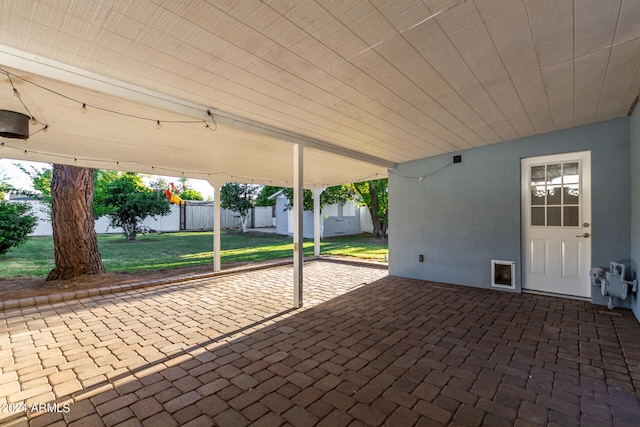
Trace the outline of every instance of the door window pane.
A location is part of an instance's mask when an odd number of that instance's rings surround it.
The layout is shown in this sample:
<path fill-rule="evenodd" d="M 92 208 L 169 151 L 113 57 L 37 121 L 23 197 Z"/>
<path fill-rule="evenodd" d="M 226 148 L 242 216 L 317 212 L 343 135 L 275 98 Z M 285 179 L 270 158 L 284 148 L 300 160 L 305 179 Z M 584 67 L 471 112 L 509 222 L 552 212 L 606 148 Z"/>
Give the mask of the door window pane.
<path fill-rule="evenodd" d="M 563 203 L 566 205 L 577 205 L 579 202 L 579 185 L 575 184 L 570 184 L 563 187 L 564 194 L 564 198 Z"/>
<path fill-rule="evenodd" d="M 562 225 L 561 216 L 561 208 L 559 207 L 548 207 L 547 210 L 547 226 L 560 226 Z"/>
<path fill-rule="evenodd" d="M 563 164 L 563 205 L 577 205 L 579 202 L 580 179 L 579 170 L 579 162 L 572 162 Z"/>
<path fill-rule="evenodd" d="M 562 201 L 562 197 L 561 199 L 562 193 L 561 191 L 562 187 L 560 186 L 548 186 L 547 193 L 547 204 L 550 205 L 561 205 Z"/>
<path fill-rule="evenodd" d="M 531 169 L 531 180 L 533 185 L 538 184 L 544 184 L 546 175 L 545 172 L 545 166 L 532 166 Z"/>
<path fill-rule="evenodd" d="M 547 182 L 550 184 L 556 184 L 561 182 L 562 170 L 562 164 L 554 164 L 550 165 L 547 165 Z"/>
<path fill-rule="evenodd" d="M 545 166 L 532 166 L 530 172 L 531 170 L 531 205 L 545 205 L 546 201 L 546 174 L 546 170 Z"/>
<path fill-rule="evenodd" d="M 571 182 L 571 180 L 576 180 L 577 183 L 577 179 L 579 176 L 579 164 L 576 162 L 573 163 L 565 163 L 564 165 L 563 174 L 565 177 L 565 182 Z"/>
<path fill-rule="evenodd" d="M 531 225 L 534 226 L 544 226 L 545 224 L 545 208 L 543 207 L 532 207 L 531 210 Z"/>
<path fill-rule="evenodd" d="M 544 185 L 536 187 L 532 186 L 531 191 L 531 204 L 534 205 L 545 205 L 546 199 L 546 190 Z"/>
<path fill-rule="evenodd" d="M 565 206 L 563 209 L 563 216 L 564 214 L 563 223 L 564 226 L 568 226 L 575 227 L 579 225 L 579 211 L 578 206 Z"/>

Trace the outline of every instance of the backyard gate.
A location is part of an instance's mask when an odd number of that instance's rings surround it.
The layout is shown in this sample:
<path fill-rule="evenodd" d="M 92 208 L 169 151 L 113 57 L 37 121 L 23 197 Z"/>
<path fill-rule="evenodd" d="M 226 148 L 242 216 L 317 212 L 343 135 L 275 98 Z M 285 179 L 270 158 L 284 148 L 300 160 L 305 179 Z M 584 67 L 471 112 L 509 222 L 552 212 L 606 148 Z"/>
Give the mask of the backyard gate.
<path fill-rule="evenodd" d="M 190 201 L 187 203 L 181 203 L 180 207 L 179 230 L 184 231 L 209 230 L 213 228 L 213 202 L 206 202 Z"/>
<path fill-rule="evenodd" d="M 179 230 L 184 231 L 213 230 L 214 210 L 213 202 L 209 201 L 189 201 L 184 204 L 179 205 Z M 238 228 L 242 225 L 237 214 L 227 209 L 221 209 L 221 228 Z M 250 210 L 247 223 L 251 224 L 252 218 L 252 213 Z"/>
<path fill-rule="evenodd" d="M 186 230 L 186 206 L 187 206 L 185 201 L 181 201 L 179 205 L 179 230 L 182 231 Z"/>

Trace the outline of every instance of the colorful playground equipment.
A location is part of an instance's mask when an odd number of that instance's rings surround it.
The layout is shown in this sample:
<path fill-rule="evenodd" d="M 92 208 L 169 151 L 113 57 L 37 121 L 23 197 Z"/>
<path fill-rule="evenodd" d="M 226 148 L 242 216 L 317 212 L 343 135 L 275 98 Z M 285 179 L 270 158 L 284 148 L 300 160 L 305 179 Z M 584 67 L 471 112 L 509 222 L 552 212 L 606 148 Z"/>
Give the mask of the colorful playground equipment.
<path fill-rule="evenodd" d="M 165 190 L 165 196 L 167 201 L 168 201 L 172 204 L 180 205 L 187 202 L 184 201 L 184 200 L 179 197 L 179 191 L 175 185 L 171 182 L 168 186 L 170 187 Z"/>

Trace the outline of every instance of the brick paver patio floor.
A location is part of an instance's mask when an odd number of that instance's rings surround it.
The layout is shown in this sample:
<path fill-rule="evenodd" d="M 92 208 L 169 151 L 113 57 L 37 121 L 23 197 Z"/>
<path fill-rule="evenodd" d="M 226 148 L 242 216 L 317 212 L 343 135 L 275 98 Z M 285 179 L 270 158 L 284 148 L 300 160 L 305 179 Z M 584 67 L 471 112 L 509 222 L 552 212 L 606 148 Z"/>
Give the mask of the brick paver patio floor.
<path fill-rule="evenodd" d="M 609 310 L 586 302 L 527 294 L 516 294 L 388 277 L 385 269 L 318 261 L 305 264 L 305 308 L 292 310 L 291 267 L 281 267 L 56 303 L 4 310 L 0 319 L 0 424 L 11 426 L 211 426 L 306 426 L 411 425 L 510 426 L 564 425 L 605 426 L 640 425 L 640 327 L 629 310 Z"/>

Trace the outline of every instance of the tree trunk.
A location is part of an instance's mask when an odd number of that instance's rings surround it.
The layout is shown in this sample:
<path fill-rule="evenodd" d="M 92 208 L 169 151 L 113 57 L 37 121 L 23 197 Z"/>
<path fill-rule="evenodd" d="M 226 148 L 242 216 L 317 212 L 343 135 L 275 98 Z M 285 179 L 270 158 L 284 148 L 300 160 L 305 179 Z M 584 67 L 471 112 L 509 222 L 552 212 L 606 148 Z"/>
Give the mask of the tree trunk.
<path fill-rule="evenodd" d="M 136 227 L 134 223 L 134 225 L 128 224 L 123 224 L 122 227 L 125 233 L 127 242 L 128 241 L 135 241 L 136 239 Z"/>
<path fill-rule="evenodd" d="M 90 169 L 54 164 L 51 185 L 52 207 L 52 222 L 55 260 L 55 268 L 47 275 L 47 280 L 65 280 L 83 275 L 104 273 L 104 268 L 99 251 L 92 208 L 94 189 L 94 170 Z"/>
<path fill-rule="evenodd" d="M 383 227 L 383 224 L 378 214 L 378 210 L 379 206 L 377 194 L 376 190 L 372 186 L 371 182 L 368 182 L 371 201 L 369 209 L 371 215 L 373 226 L 373 238 L 380 239 L 385 239 L 385 231 Z"/>
<path fill-rule="evenodd" d="M 378 216 L 372 214 L 372 218 L 373 228 L 372 237 L 378 239 L 383 239 L 384 237 L 382 230 L 382 224 Z"/>

